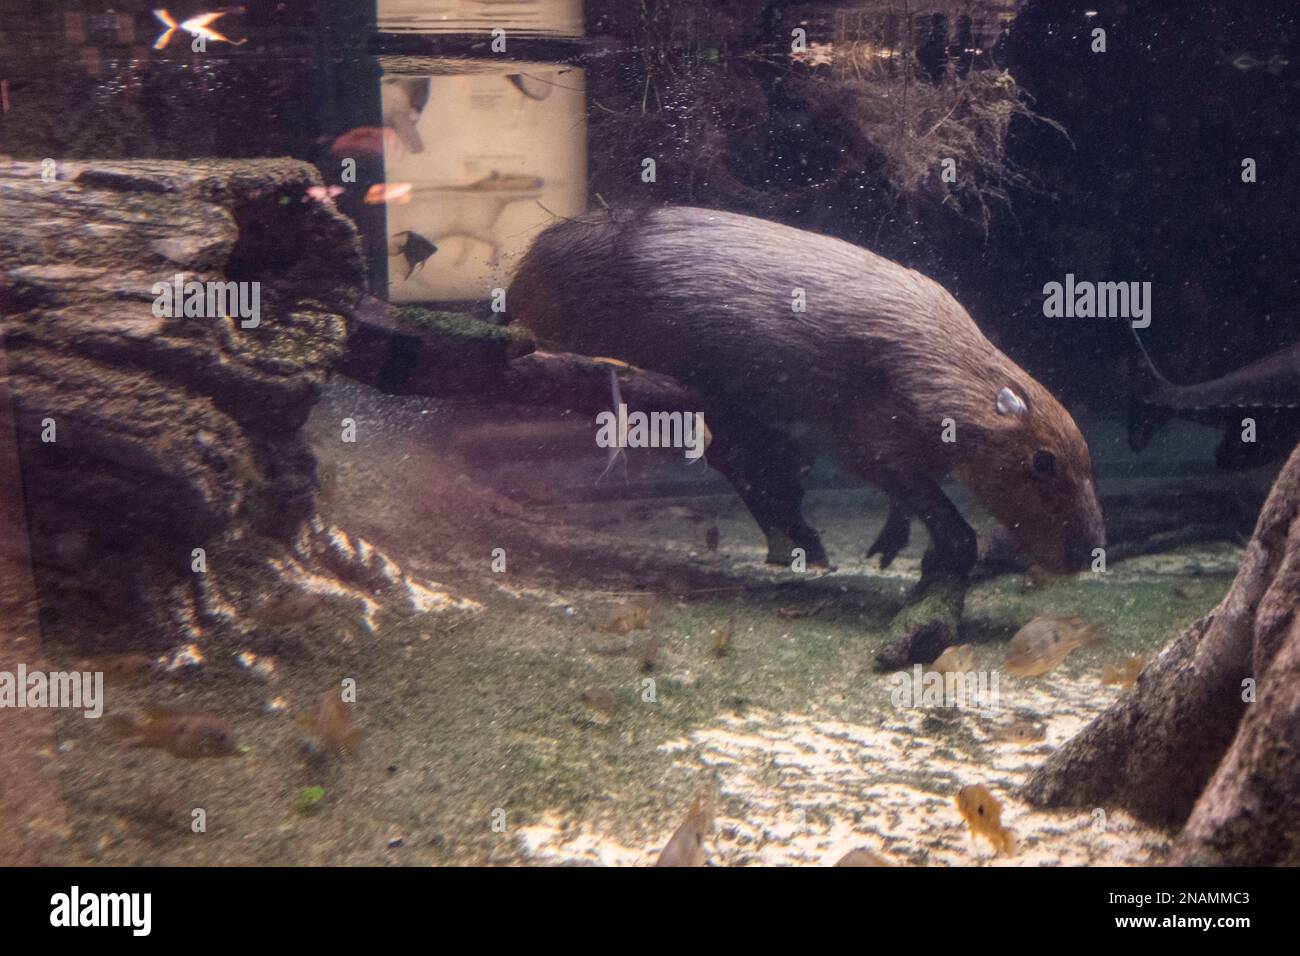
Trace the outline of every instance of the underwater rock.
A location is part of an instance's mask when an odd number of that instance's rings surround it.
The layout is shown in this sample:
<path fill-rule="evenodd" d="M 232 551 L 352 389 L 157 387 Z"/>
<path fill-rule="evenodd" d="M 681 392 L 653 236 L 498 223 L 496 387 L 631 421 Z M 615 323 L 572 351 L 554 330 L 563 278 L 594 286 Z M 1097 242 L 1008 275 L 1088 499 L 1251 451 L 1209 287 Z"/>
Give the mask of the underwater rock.
<path fill-rule="evenodd" d="M 1182 828 L 1170 862 L 1179 865 L 1300 865 L 1300 803 L 1290 798 L 1300 787 L 1300 615 L 1300 451 L 1290 456 L 1262 511 L 1230 592 L 1215 610 L 1191 626 L 1140 673 L 1135 687 L 1056 753 L 1029 779 L 1020 796 L 1040 807 L 1119 807 L 1148 823 Z"/>
<path fill-rule="evenodd" d="M 64 616 L 70 633 L 101 634 L 115 625 L 173 640 L 178 622 L 194 619 L 198 581 L 190 562 L 200 547 L 210 561 L 225 543 L 256 538 L 288 543 L 314 513 L 315 462 L 301 430 L 344 343 L 343 309 L 357 296 L 365 275 L 354 225 L 327 203 L 300 201 L 306 190 L 321 184 L 313 166 L 292 160 L 65 162 L 47 182 L 38 163 L 9 163 L 0 170 L 0 318 L 40 599 Z M 159 305 L 159 288 L 172 289 L 178 277 L 207 285 L 209 306 L 184 316 Z M 52 543 L 71 540 L 81 544 L 75 568 Z M 216 285 L 230 291 L 213 300 Z"/>

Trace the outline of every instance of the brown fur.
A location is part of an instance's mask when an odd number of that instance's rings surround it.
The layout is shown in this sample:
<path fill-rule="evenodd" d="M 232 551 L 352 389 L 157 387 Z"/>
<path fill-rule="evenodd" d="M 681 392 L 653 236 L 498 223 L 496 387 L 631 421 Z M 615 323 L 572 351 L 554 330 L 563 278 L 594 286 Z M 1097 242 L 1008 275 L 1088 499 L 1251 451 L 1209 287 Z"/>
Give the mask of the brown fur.
<path fill-rule="evenodd" d="M 1056 570 L 1078 569 L 1105 537 L 1088 448 L 1070 415 L 1040 384 L 988 341 L 956 299 L 927 277 L 849 243 L 745 216 L 694 208 L 666 208 L 630 214 L 595 213 L 557 223 L 541 234 L 523 261 L 508 296 L 510 312 L 547 344 L 590 355 L 610 356 L 672 376 L 704 396 L 833 454 L 842 465 L 888 491 L 926 522 L 936 549 L 951 549 L 959 566 L 973 562 L 973 536 L 936 485 L 948 475 L 965 482 L 1043 566 Z M 998 415 L 997 394 L 1006 386 L 1028 406 L 1024 415 Z M 1036 475 L 1032 462 L 1040 449 L 1056 456 L 1054 476 Z M 807 312 L 792 312 L 792 290 L 806 290 Z M 956 422 L 956 442 L 941 441 L 944 418 Z"/>

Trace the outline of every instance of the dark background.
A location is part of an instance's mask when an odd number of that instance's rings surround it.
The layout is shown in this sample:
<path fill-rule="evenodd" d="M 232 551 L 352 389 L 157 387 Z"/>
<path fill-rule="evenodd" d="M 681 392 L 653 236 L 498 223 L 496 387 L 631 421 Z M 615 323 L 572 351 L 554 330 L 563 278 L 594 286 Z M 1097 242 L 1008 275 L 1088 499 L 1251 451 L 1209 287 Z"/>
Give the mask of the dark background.
<path fill-rule="evenodd" d="M 1065 127 L 1016 120 L 1008 137 L 1008 162 L 1027 177 L 983 222 L 922 195 L 900 200 L 869 165 L 836 177 L 852 145 L 824 108 L 793 95 L 784 70 L 743 53 L 788 48 L 790 26 L 811 7 L 828 12 L 862 3 L 797 4 L 762 0 L 587 0 L 588 39 L 581 45 L 540 42 L 526 52 L 583 63 L 592 99 L 626 110 L 617 124 L 606 109 L 590 108 L 591 188 L 612 203 L 673 202 L 731 208 L 842 236 L 928 273 L 953 291 L 997 343 L 1069 402 L 1118 415 L 1135 346 L 1122 320 L 1043 318 L 1042 286 L 1073 272 L 1080 280 L 1153 282 L 1153 323 L 1143 338 L 1167 377 L 1180 382 L 1207 380 L 1300 339 L 1296 157 L 1300 152 L 1300 19 L 1291 0 L 1243 0 L 1115 3 L 1038 0 L 1028 3 L 983 65 L 1010 70 L 1039 114 Z M 0 116 L 0 153 L 22 159 L 95 157 L 296 156 L 320 163 L 329 177 L 328 142 L 353 126 L 377 123 L 377 52 L 390 41 L 375 34 L 373 5 L 347 0 L 250 3 L 216 25 L 247 44 L 195 58 L 181 33 L 164 52 L 149 49 L 159 30 L 149 3 L 0 0 L 0 78 L 9 79 L 10 111 Z M 726 166 L 730 188 L 690 164 L 662 164 L 670 172 L 648 191 L 630 172 L 644 155 L 685 155 L 682 141 L 703 128 L 718 138 L 703 150 Z M 917 79 L 934 82 L 961 51 L 942 38 L 958 25 L 919 23 Z M 647 71 L 658 77 L 675 62 L 689 66 L 683 87 L 640 111 Z M 473 53 L 471 42 L 442 38 L 425 51 Z M 1090 52 L 1091 26 L 1107 29 L 1107 53 Z M 1241 159 L 1258 162 L 1258 183 L 1241 183 Z M 340 204 L 364 223 L 365 210 L 353 195 Z M 169 8 L 178 21 L 200 10 L 194 3 Z M 1275 68 L 1233 65 L 1243 54 Z M 718 86 L 690 86 L 692 76 Z"/>

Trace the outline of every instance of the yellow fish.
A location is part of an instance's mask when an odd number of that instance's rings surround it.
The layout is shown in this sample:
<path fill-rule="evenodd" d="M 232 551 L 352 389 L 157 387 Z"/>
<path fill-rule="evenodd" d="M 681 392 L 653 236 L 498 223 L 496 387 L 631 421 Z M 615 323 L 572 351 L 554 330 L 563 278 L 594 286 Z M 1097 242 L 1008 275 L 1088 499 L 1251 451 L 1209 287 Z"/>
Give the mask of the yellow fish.
<path fill-rule="evenodd" d="M 998 852 L 1013 855 L 1015 851 L 1014 835 L 1000 823 L 1001 804 L 982 783 L 961 788 L 956 799 L 957 807 L 970 828 L 973 835 L 983 836 L 989 840 Z"/>
<path fill-rule="evenodd" d="M 1040 742 L 1046 739 L 1046 728 L 1043 723 L 1025 718 L 1018 718 L 1004 724 L 990 728 L 990 734 L 993 741 L 1025 745 Z"/>
<path fill-rule="evenodd" d="M 1005 669 L 1012 675 L 1024 677 L 1039 676 L 1055 669 L 1073 650 L 1101 643 L 1102 639 L 1095 628 L 1078 617 L 1063 617 L 1037 616 L 1019 630 L 1009 643 L 1005 660 Z"/>
<path fill-rule="evenodd" d="M 970 644 L 964 644 L 947 647 L 940 655 L 927 669 L 941 673 L 967 673 L 975 670 L 974 647 Z"/>
<path fill-rule="evenodd" d="M 661 867 L 696 867 L 705 865 L 706 858 L 703 846 L 704 839 L 712 832 L 714 824 L 714 810 L 712 797 L 695 799 L 684 821 L 674 833 L 660 855 L 655 865 Z"/>
<path fill-rule="evenodd" d="M 356 754 L 364 732 L 352 726 L 352 705 L 344 702 L 339 690 L 331 689 L 322 694 L 312 712 L 299 718 L 299 723 L 316 737 L 327 753 L 351 756 Z"/>
<path fill-rule="evenodd" d="M 1139 675 L 1151 659 L 1151 655 L 1129 656 L 1120 666 L 1107 665 L 1103 667 L 1102 683 L 1106 685 L 1118 685 L 1125 689 L 1134 686 Z"/>
<path fill-rule="evenodd" d="M 106 719 L 105 724 L 116 737 L 127 739 L 130 746 L 161 749 L 173 756 L 184 759 L 219 758 L 240 755 L 241 751 L 233 730 L 224 719 L 215 715 L 161 706 L 144 707 L 142 720 L 116 715 Z"/>

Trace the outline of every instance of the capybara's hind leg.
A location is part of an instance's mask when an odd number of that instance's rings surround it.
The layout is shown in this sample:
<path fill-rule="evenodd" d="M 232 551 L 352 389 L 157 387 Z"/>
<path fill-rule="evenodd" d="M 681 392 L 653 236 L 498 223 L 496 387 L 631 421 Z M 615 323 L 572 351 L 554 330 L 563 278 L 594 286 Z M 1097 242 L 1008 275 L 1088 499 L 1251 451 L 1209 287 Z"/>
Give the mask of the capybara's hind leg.
<path fill-rule="evenodd" d="M 888 568 L 896 556 L 907 546 L 910 536 L 910 515 L 895 499 L 891 498 L 886 521 L 875 541 L 866 553 L 868 559 L 877 554 L 881 555 L 880 566 L 882 570 Z"/>
<path fill-rule="evenodd" d="M 768 545 L 767 562 L 789 566 L 795 558 L 794 549 L 802 549 L 808 566 L 831 567 L 817 530 L 805 523 L 802 510 L 803 490 L 800 477 L 807 465 L 796 443 L 783 434 L 738 414 L 709 417 L 714 438 L 708 450 L 708 462 L 728 478 L 766 536 Z"/>

